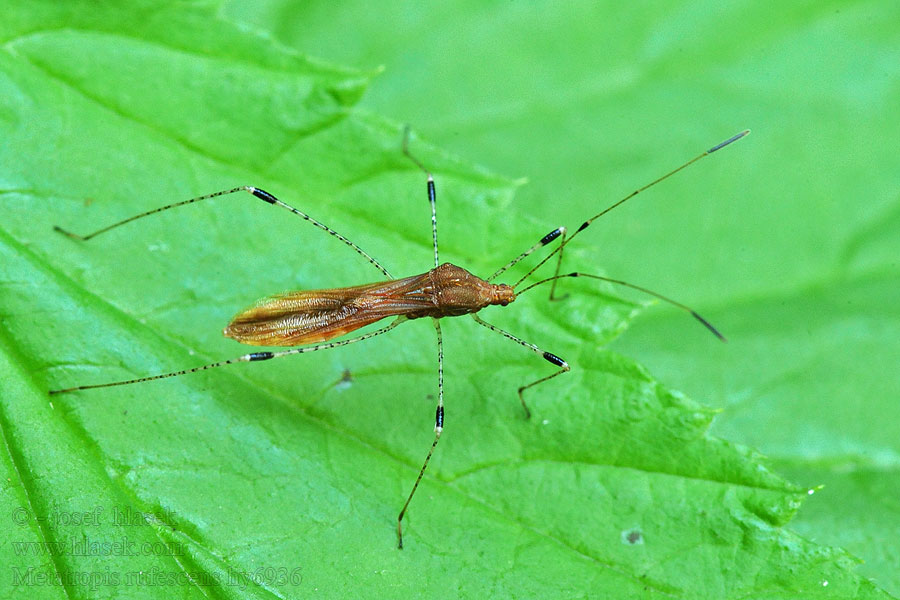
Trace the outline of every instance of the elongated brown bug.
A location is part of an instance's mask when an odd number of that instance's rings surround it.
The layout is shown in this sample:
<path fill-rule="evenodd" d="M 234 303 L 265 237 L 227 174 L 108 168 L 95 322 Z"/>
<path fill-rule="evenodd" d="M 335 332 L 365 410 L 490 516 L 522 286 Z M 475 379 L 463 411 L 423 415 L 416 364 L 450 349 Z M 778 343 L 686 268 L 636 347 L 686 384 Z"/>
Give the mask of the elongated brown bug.
<path fill-rule="evenodd" d="M 85 241 L 132 221 L 176 207 L 239 192 L 246 192 L 263 201 L 287 210 L 342 241 L 380 270 L 387 280 L 353 287 L 291 292 L 266 298 L 236 315 L 223 331 L 225 336 L 247 345 L 291 347 L 285 350 L 252 352 L 235 358 L 177 371 L 133 379 L 52 390 L 51 394 L 139 383 L 183 375 L 241 362 L 255 362 L 338 347 L 372 338 L 387 332 L 406 320 L 430 317 L 436 330 L 438 354 L 438 400 L 435 417 L 434 440 L 397 520 L 398 547 L 403 548 L 402 521 L 441 436 L 444 422 L 443 389 L 443 343 L 439 319 L 469 314 L 479 324 L 498 333 L 538 354 L 557 368 L 555 372 L 520 387 L 517 394 L 527 417 L 531 416 L 522 392 L 571 370 L 565 360 L 482 320 L 477 313 L 489 305 L 506 306 L 526 291 L 550 282 L 552 300 L 558 280 L 568 277 L 583 277 L 607 282 L 641 291 L 688 312 L 720 339 L 725 339 L 710 323 L 689 307 L 648 289 L 621 280 L 579 272 L 560 274 L 563 251 L 566 245 L 595 220 L 630 199 L 704 157 L 747 135 L 746 130 L 716 145 L 673 170 L 633 192 L 586 221 L 569 237 L 565 227 L 557 227 L 486 279 L 482 279 L 460 267 L 449 263 L 440 264 L 438 252 L 435 185 L 432 175 L 408 150 L 409 132 L 407 128 L 403 141 L 403 153 L 427 174 L 427 192 L 432 214 L 434 268 L 422 274 L 396 279 L 376 260 L 357 245 L 327 226 L 263 190 L 252 186 L 234 188 L 164 206 L 123 220 L 84 236 L 71 233 L 59 227 L 54 228 L 73 239 Z M 558 239 L 560 244 L 512 285 L 491 282 L 528 256 Z M 515 291 L 555 254 L 557 258 L 555 274 Z M 389 317 L 395 317 L 388 325 L 352 338 L 332 340 Z"/>

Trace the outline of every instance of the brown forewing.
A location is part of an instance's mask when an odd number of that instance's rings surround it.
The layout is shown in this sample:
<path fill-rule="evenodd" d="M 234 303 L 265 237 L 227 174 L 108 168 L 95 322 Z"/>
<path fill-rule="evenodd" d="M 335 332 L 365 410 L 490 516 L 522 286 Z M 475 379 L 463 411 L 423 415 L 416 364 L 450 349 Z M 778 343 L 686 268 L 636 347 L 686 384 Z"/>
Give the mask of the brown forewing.
<path fill-rule="evenodd" d="M 427 273 L 402 279 L 344 288 L 289 292 L 265 298 L 235 316 L 222 333 L 226 336 L 248 345 L 269 346 L 291 346 L 324 342 L 385 318 L 434 308 L 430 277 Z"/>

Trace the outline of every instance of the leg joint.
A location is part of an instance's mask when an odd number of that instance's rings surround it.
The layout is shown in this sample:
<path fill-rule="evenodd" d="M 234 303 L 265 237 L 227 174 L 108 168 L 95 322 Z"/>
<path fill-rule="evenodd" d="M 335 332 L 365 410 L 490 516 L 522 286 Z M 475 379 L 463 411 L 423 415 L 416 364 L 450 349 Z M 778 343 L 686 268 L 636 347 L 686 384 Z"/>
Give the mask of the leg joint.
<path fill-rule="evenodd" d="M 569 366 L 568 363 L 559 357 L 551 353 L 547 352 L 543 352 L 542 357 L 549 362 L 566 370 L 569 370 Z"/>
<path fill-rule="evenodd" d="M 444 408 L 442 405 L 438 405 L 436 409 L 435 420 L 435 431 L 439 432 L 443 429 L 444 415 Z"/>
<path fill-rule="evenodd" d="M 261 189 L 252 186 L 247 189 L 255 196 L 271 204 L 276 204 L 277 200 L 273 195 Z"/>

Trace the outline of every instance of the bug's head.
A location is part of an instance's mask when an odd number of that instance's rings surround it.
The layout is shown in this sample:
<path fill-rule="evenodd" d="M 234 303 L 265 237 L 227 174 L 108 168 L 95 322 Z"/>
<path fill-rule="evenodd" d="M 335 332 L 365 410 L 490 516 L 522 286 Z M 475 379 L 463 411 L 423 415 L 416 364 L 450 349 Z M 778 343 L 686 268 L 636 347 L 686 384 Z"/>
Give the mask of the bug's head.
<path fill-rule="evenodd" d="M 492 299 L 491 304 L 505 306 L 515 300 L 516 295 L 512 287 L 506 284 L 498 284 L 496 285 L 492 285 Z"/>

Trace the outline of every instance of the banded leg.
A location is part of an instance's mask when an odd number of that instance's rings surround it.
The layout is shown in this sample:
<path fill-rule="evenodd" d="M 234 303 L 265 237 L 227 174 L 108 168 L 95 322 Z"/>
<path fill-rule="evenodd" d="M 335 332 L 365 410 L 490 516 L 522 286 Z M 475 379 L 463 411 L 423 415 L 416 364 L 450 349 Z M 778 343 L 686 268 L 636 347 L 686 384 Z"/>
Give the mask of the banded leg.
<path fill-rule="evenodd" d="M 423 163 L 411 154 L 408 147 L 411 129 L 407 124 L 404 130 L 404 134 L 402 146 L 404 155 L 408 158 L 421 170 L 427 175 L 427 192 L 431 209 L 431 217 L 433 237 L 434 262 L 436 268 L 439 264 L 437 234 L 436 213 L 436 194 L 433 176 Z"/>
<path fill-rule="evenodd" d="M 301 354 L 343 346 L 365 340 L 386 333 L 407 319 L 405 316 L 400 316 L 388 325 L 377 330 L 353 338 L 303 347 L 280 351 L 269 351 L 249 353 L 235 358 L 183 370 L 134 379 L 100 384 L 87 385 L 48 391 L 52 395 L 84 390 L 133 384 L 190 374 L 241 362 L 252 362 L 272 359 L 297 354 Z"/>
<path fill-rule="evenodd" d="M 58 226 L 53 226 L 55 230 L 73 239 L 87 241 L 96 236 L 136 220 L 174 208 L 239 192 L 246 192 L 263 201 L 283 208 L 309 222 L 316 227 L 328 233 L 350 247 L 383 273 L 388 279 L 394 279 L 381 264 L 357 245 L 326 225 L 318 221 L 307 214 L 281 201 L 271 194 L 261 189 L 251 186 L 242 186 L 193 198 L 183 201 L 163 206 L 122 220 L 83 236 L 68 231 Z"/>
<path fill-rule="evenodd" d="M 544 351 L 537 346 L 521 339 L 493 325 L 486 322 L 475 314 L 472 314 L 473 319 L 481 325 L 493 331 L 498 333 L 540 355 L 549 362 L 561 368 L 552 374 L 525 385 L 518 388 L 518 392 L 519 398 L 527 418 L 531 418 L 531 413 L 524 400 L 523 392 L 527 389 L 554 378 L 570 370 L 568 363 L 559 357 L 551 353 Z"/>
<path fill-rule="evenodd" d="M 506 271 L 537 250 L 547 245 L 560 236 L 563 238 L 563 244 L 565 241 L 566 227 L 559 227 L 541 238 L 538 242 L 492 274 L 486 281 L 490 282 Z"/>
<path fill-rule="evenodd" d="M 444 417 L 443 400 L 443 349 L 441 328 L 438 319 L 433 319 L 433 323 L 435 327 L 437 336 L 438 356 L 438 403 L 435 415 L 435 428 L 434 426 L 435 437 L 409 495 L 398 517 L 398 525 L 397 529 L 398 537 L 398 549 L 403 549 L 402 532 L 402 520 L 422 478 L 442 433 Z"/>

